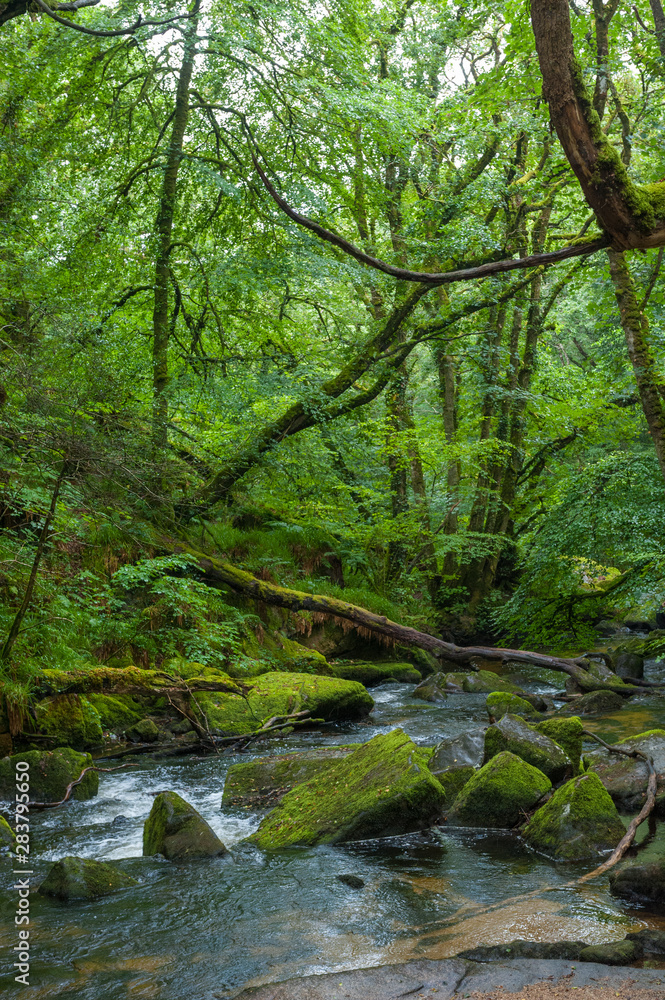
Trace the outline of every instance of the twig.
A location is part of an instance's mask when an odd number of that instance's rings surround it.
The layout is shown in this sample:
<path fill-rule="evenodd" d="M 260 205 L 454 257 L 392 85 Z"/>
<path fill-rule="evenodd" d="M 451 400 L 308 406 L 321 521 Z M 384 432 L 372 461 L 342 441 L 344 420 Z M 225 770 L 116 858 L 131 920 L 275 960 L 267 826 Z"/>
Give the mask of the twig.
<path fill-rule="evenodd" d="M 46 803 L 42 802 L 32 802 L 28 803 L 29 809 L 41 809 L 54 808 L 65 803 L 69 798 L 72 792 L 73 788 L 81 782 L 85 774 L 90 771 L 107 772 L 113 772 L 124 768 L 140 766 L 131 763 L 112 768 L 101 768 L 97 766 L 91 766 L 84 768 L 79 777 L 71 782 L 67 787 L 64 798 L 59 801 Z"/>

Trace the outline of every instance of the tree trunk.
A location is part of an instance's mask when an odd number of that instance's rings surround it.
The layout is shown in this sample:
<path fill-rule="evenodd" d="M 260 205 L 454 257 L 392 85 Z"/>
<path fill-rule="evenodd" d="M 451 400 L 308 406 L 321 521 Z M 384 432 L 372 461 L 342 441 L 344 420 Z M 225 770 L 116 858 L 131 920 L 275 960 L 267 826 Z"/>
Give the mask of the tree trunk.
<path fill-rule="evenodd" d="M 610 270 L 617 300 L 628 353 L 632 366 L 645 418 L 650 432 L 661 471 L 665 479 L 665 400 L 661 394 L 658 378 L 649 343 L 649 329 L 647 317 L 638 304 L 633 280 L 623 253 L 611 250 L 609 252 Z"/>
<path fill-rule="evenodd" d="M 155 224 L 156 245 L 154 302 L 153 317 L 153 417 L 152 434 L 153 444 L 157 449 L 165 448 L 167 439 L 168 405 L 167 389 L 169 381 L 168 352 L 170 336 L 169 313 L 169 263 L 172 246 L 172 237 L 176 207 L 176 196 L 178 177 L 182 158 L 184 138 L 189 116 L 189 91 L 193 69 L 197 42 L 198 16 L 193 17 L 188 23 L 185 32 L 184 48 L 176 92 L 173 124 L 168 147 L 159 206 Z M 198 15 L 200 0 L 194 0 L 193 13 Z"/>

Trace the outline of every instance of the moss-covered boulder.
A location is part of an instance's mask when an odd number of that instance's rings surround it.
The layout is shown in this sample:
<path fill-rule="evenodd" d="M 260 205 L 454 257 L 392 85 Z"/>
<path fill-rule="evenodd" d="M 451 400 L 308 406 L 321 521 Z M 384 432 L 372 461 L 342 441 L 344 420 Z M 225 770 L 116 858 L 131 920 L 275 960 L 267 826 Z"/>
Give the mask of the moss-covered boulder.
<path fill-rule="evenodd" d="M 558 784 L 566 778 L 573 776 L 573 765 L 561 747 L 542 733 L 538 732 L 519 716 L 506 714 L 496 723 L 490 726 L 485 734 L 484 747 L 484 762 L 486 763 L 501 752 L 509 751 L 535 767 L 547 776 L 553 784 Z"/>
<path fill-rule="evenodd" d="M 446 687 L 445 676 L 441 673 L 433 673 L 417 685 L 412 693 L 412 697 L 425 701 L 434 703 L 446 701 L 449 691 Z"/>
<path fill-rule="evenodd" d="M 344 842 L 398 835 L 431 826 L 440 816 L 445 800 L 444 790 L 427 768 L 428 754 L 419 749 L 401 729 L 377 736 L 343 760 L 328 768 L 323 774 L 295 787 L 263 821 L 254 835 L 248 839 L 262 849 L 270 850 L 289 846 Z"/>
<path fill-rule="evenodd" d="M 597 774 L 620 812 L 631 813 L 639 811 L 646 799 L 649 771 L 646 762 L 640 759 L 621 756 L 600 748 L 584 755 L 585 765 Z M 628 749 L 636 749 L 652 758 L 657 777 L 657 800 L 656 811 L 662 816 L 665 805 L 665 730 L 655 729 L 622 740 L 616 745 Z"/>
<path fill-rule="evenodd" d="M 40 701 L 34 706 L 35 718 L 40 733 L 53 737 L 59 746 L 68 746 L 74 749 L 85 749 L 98 746 L 103 742 L 103 733 L 99 714 L 87 698 L 76 694 L 60 694 Z"/>
<path fill-rule="evenodd" d="M 480 693 L 505 692 L 511 694 L 520 695 L 524 694 L 522 688 L 508 680 L 501 677 L 492 671 L 482 670 L 475 672 L 470 672 L 464 675 L 463 682 L 463 690 L 468 693 Z"/>
<path fill-rule="evenodd" d="M 40 894 L 65 900 L 76 899 L 94 899 L 138 884 L 137 880 L 109 864 L 89 859 L 72 856 L 68 856 L 60 860 L 53 865 L 38 890 Z"/>
<path fill-rule="evenodd" d="M 399 662 L 359 662 L 355 663 L 335 663 L 330 665 L 333 675 L 340 678 L 357 681 L 367 687 L 375 686 L 388 681 L 397 681 L 403 683 L 419 684 L 422 679 L 421 673 L 409 663 Z"/>
<path fill-rule="evenodd" d="M 153 720 L 147 718 L 139 721 L 126 730 L 125 735 L 129 741 L 140 743 L 154 743 L 159 739 L 160 733 L 159 729 Z"/>
<path fill-rule="evenodd" d="M 156 796 L 150 813 L 144 825 L 143 838 L 143 856 L 152 856 L 160 853 L 169 860 L 215 856 L 226 853 L 226 849 L 224 845 L 198 811 L 173 791 L 163 791 Z"/>
<path fill-rule="evenodd" d="M 541 771 L 509 752 L 501 752 L 475 773 L 462 789 L 448 818 L 450 822 L 462 825 L 507 828 L 515 826 L 540 800 L 552 787 L 550 780 Z"/>
<path fill-rule="evenodd" d="M 629 965 L 641 956 L 638 946 L 632 940 L 621 940 L 597 945 L 588 946 L 580 952 L 579 961 L 590 962 L 615 966 Z"/>
<path fill-rule="evenodd" d="M 130 727 L 141 720 L 145 713 L 145 708 L 137 697 L 129 695 L 110 695 L 95 693 L 91 693 L 86 696 L 88 701 L 98 713 L 103 730 L 119 734 L 123 733 Z"/>
<path fill-rule="evenodd" d="M 585 773 L 569 781 L 555 792 L 550 800 L 536 812 L 523 831 L 524 840 L 532 847 L 552 857 L 570 860 L 594 859 L 616 846 L 626 832 L 614 804 L 599 778 L 594 773 Z"/>
<path fill-rule="evenodd" d="M 568 718 L 550 718 L 534 724 L 533 728 L 538 732 L 543 734 L 562 748 L 572 763 L 574 776 L 580 769 L 583 735 L 583 725 L 579 717 L 573 716 Z"/>
<path fill-rule="evenodd" d="M 616 692 L 605 690 L 600 690 L 585 694 L 560 708 L 558 714 L 564 716 L 569 714 L 584 715 L 605 714 L 620 710 L 625 704 L 624 698 Z"/>
<path fill-rule="evenodd" d="M 509 714 L 526 718 L 537 718 L 539 714 L 535 708 L 530 703 L 520 696 L 500 691 L 494 691 L 487 695 L 486 706 L 489 716 L 495 719 L 501 719 L 504 715 Z"/>
<path fill-rule="evenodd" d="M 15 845 L 15 835 L 13 830 L 5 818 L 0 815 L 0 852 L 5 852 L 9 850 L 13 850 Z"/>
<path fill-rule="evenodd" d="M 207 717 L 209 725 L 220 733 L 232 735 L 254 731 L 270 718 L 307 710 L 313 718 L 334 721 L 362 718 L 370 712 L 374 703 L 364 686 L 356 682 L 326 676 L 280 672 L 272 672 L 260 676 L 248 682 L 249 690 L 247 695 L 211 692 L 196 694 L 196 701 Z"/>
<path fill-rule="evenodd" d="M 657 860 L 644 863 L 630 863 L 611 870 L 609 874 L 610 891 L 615 895 L 630 901 L 640 903 L 654 903 L 660 905 L 665 904 L 665 856 Z"/>
<path fill-rule="evenodd" d="M 222 799 L 222 807 L 240 807 L 254 809 L 271 809 L 295 786 L 321 774 L 335 763 L 348 757 L 361 744 L 354 744 L 344 747 L 327 747 L 294 753 L 278 755 L 232 765 L 227 772 Z"/>
<path fill-rule="evenodd" d="M 476 772 L 476 769 L 470 766 L 463 766 L 461 767 L 453 767 L 441 772 L 437 772 L 436 777 L 445 792 L 446 802 L 444 809 L 445 814 L 449 814 L 455 803 L 460 793 Z"/>
<path fill-rule="evenodd" d="M 42 751 L 34 750 L 4 758 L 0 762 L 0 800 L 14 802 L 16 778 L 16 764 L 21 761 L 29 764 L 30 801 L 39 802 L 54 802 L 62 800 L 70 783 L 79 777 L 84 768 L 92 766 L 93 762 L 90 754 L 80 753 L 69 748 L 61 748 L 51 751 Z M 98 772 L 88 771 L 81 782 L 73 788 L 71 798 L 78 800 L 86 800 L 95 796 L 98 791 L 99 781 Z"/>
<path fill-rule="evenodd" d="M 476 729 L 460 735 L 442 740 L 436 745 L 429 762 L 429 767 L 435 777 L 451 768 L 462 767 L 479 767 L 483 764 L 485 729 Z"/>

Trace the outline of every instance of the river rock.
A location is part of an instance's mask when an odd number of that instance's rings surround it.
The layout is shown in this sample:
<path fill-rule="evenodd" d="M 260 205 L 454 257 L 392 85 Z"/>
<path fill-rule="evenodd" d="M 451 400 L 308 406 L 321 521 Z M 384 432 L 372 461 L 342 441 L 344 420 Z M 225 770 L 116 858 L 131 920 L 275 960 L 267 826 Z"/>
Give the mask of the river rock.
<path fill-rule="evenodd" d="M 144 825 L 143 838 L 143 856 L 150 856 L 160 854 L 170 860 L 221 855 L 227 852 L 224 845 L 198 811 L 173 791 L 163 791 L 156 796 L 150 813 Z"/>
<path fill-rule="evenodd" d="M 581 961 L 617 966 L 628 965 L 639 957 L 639 949 L 633 941 L 624 940 L 589 946 L 582 950 L 579 957 Z"/>
<path fill-rule="evenodd" d="M 495 672 L 484 670 L 480 670 L 462 675 L 462 679 L 463 690 L 468 693 L 479 693 L 502 692 L 519 695 L 524 695 L 524 691 L 517 685 L 499 676 Z M 459 676 L 450 674 L 450 677 Z"/>
<path fill-rule="evenodd" d="M 566 778 L 573 776 L 573 764 L 560 746 L 543 733 L 535 730 L 523 718 L 507 713 L 496 723 L 490 726 L 485 734 L 484 747 L 484 762 L 486 763 L 502 751 L 510 751 L 545 774 L 553 784 L 558 784 Z"/>
<path fill-rule="evenodd" d="M 440 673 L 436 673 L 425 678 L 422 682 L 418 684 L 412 693 L 412 697 L 429 702 L 440 702 L 446 700 L 451 690 L 462 690 L 462 687 L 450 689 L 447 688 L 445 679 L 447 675 Z"/>
<path fill-rule="evenodd" d="M 422 674 L 408 662 L 359 662 L 358 663 L 340 664 L 334 663 L 330 665 L 333 675 L 339 678 L 357 681 L 367 687 L 375 686 L 391 680 L 403 683 L 418 684 L 422 681 Z"/>
<path fill-rule="evenodd" d="M 85 696 L 76 694 L 59 694 L 37 702 L 34 709 L 36 722 L 40 732 L 54 738 L 56 745 L 80 750 L 101 745 L 104 739 L 99 713 Z"/>
<path fill-rule="evenodd" d="M 622 652 L 617 654 L 613 661 L 615 673 L 621 678 L 641 679 L 644 675 L 644 657 L 634 652 Z"/>
<path fill-rule="evenodd" d="M 500 691 L 494 691 L 487 695 L 486 706 L 489 715 L 495 719 L 499 719 L 508 714 L 529 718 L 534 718 L 538 717 L 538 713 L 531 704 L 523 698 L 516 695 Z"/>
<path fill-rule="evenodd" d="M 255 731 L 266 720 L 274 716 L 282 716 L 301 711 L 309 711 L 312 718 L 327 721 L 340 721 L 362 718 L 369 714 L 375 703 L 362 684 L 329 676 L 283 672 L 270 672 L 245 682 L 250 689 L 246 696 L 234 693 L 214 692 L 198 693 L 193 697 L 204 713 L 210 726 L 219 734 L 234 735 Z"/>
<path fill-rule="evenodd" d="M 635 863 L 625 864 L 619 868 L 612 869 L 609 874 L 610 891 L 615 895 L 633 902 L 665 904 L 665 857 L 656 861 L 645 863 Z"/>
<path fill-rule="evenodd" d="M 138 722 L 127 730 L 125 735 L 130 742 L 143 743 L 155 743 L 159 738 L 160 732 L 156 724 L 152 719 L 146 718 Z"/>
<path fill-rule="evenodd" d="M 585 942 L 575 941 L 543 942 L 529 941 L 518 939 L 507 944 L 487 945 L 482 945 L 459 953 L 457 957 L 476 962 L 486 962 L 501 961 L 507 959 L 524 958 L 529 959 L 578 961 L 582 950 L 589 946 Z"/>
<path fill-rule="evenodd" d="M 278 806 L 269 813 L 249 841 L 266 850 L 289 846 L 345 842 L 398 835 L 431 826 L 441 815 L 445 802 L 445 792 L 428 767 L 428 754 L 415 745 L 400 728 L 377 736 L 323 773 L 296 787 L 285 795 Z"/>
<path fill-rule="evenodd" d="M 0 762 L 0 800 L 13 802 L 16 790 L 16 763 L 25 762 L 29 764 L 28 772 L 30 787 L 30 801 L 39 802 L 57 802 L 64 798 L 68 785 L 79 776 L 84 769 L 93 765 L 91 754 L 77 752 L 69 748 L 61 748 L 51 751 L 34 750 L 4 758 Z M 98 772 L 88 771 L 81 782 L 73 788 L 71 798 L 78 800 L 86 800 L 95 796 L 98 791 L 99 781 Z"/>
<path fill-rule="evenodd" d="M 322 773 L 338 761 L 345 759 L 362 744 L 354 744 L 344 747 L 327 747 L 294 753 L 278 755 L 232 765 L 227 772 L 222 799 L 222 807 L 240 807 L 252 809 L 271 809 L 294 787 Z"/>
<path fill-rule="evenodd" d="M 615 848 L 624 835 L 625 830 L 615 806 L 599 778 L 594 773 L 586 773 L 569 781 L 555 792 L 546 804 L 537 811 L 523 831 L 523 838 L 529 845 L 551 857 L 573 860 L 594 859 L 608 850 Z"/>
<path fill-rule="evenodd" d="M 639 952 L 639 957 L 656 957 L 665 956 L 665 931 L 647 927 L 635 932 L 631 932 L 626 935 L 626 939 L 634 942 L 638 948 Z"/>
<path fill-rule="evenodd" d="M 73 856 L 68 856 L 56 862 L 51 868 L 38 890 L 40 894 L 66 900 L 73 899 L 91 899 L 107 895 L 119 890 L 139 884 L 136 880 L 110 864 Z"/>
<path fill-rule="evenodd" d="M 637 758 L 622 757 L 600 748 L 585 755 L 586 766 L 596 773 L 611 796 L 618 810 L 623 813 L 633 813 L 639 811 L 646 799 L 649 770 L 646 762 Z M 657 775 L 657 798 L 656 811 L 661 816 L 665 810 L 665 799 L 661 798 L 665 792 L 665 730 L 656 729 L 621 740 L 616 745 L 623 748 L 639 750 L 652 758 Z"/>
<path fill-rule="evenodd" d="M 539 770 L 512 753 L 503 751 L 493 758 L 471 777 L 460 792 L 448 818 L 450 822 L 462 825 L 509 828 L 516 825 L 525 812 L 531 810 L 552 787 L 549 779 Z"/>
<path fill-rule="evenodd" d="M 480 728 L 452 738 L 443 739 L 435 747 L 429 762 L 430 771 L 437 776 L 451 768 L 470 767 L 475 768 L 481 766 L 483 762 L 485 730 Z"/>
<path fill-rule="evenodd" d="M 563 749 L 573 765 L 573 775 L 577 774 L 580 769 L 583 735 L 583 725 L 578 715 L 567 718 L 549 718 L 537 723 L 533 727 L 536 731 L 543 734 L 556 743 Z"/>
<path fill-rule="evenodd" d="M 587 715 L 611 713 L 617 711 L 625 705 L 625 699 L 615 692 L 604 690 L 600 690 L 585 694 L 559 709 L 559 715 L 574 714 Z"/>
<path fill-rule="evenodd" d="M 10 849 L 8 850 L 13 850 L 15 846 L 15 835 L 12 828 L 4 817 L 0 815 L 0 851 Z"/>

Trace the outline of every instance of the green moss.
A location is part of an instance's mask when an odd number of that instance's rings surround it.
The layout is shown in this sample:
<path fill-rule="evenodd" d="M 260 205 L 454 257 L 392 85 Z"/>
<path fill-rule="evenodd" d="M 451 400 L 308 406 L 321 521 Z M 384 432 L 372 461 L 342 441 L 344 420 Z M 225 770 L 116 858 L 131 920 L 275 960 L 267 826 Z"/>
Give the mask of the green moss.
<path fill-rule="evenodd" d="M 68 856 L 55 863 L 50 870 L 46 878 L 39 887 L 40 894 L 63 899 L 94 899 L 138 884 L 137 880 L 133 878 L 109 864 L 83 858 Z"/>
<path fill-rule="evenodd" d="M 226 848 L 196 809 L 174 792 L 166 791 L 158 794 L 155 799 L 143 831 L 143 856 L 151 856 L 161 854 L 168 859 L 174 859 L 216 856 L 226 852 Z"/>
<path fill-rule="evenodd" d="M 15 842 L 15 834 L 8 822 L 3 816 L 0 816 L 0 849 L 9 848 L 13 850 Z"/>
<path fill-rule="evenodd" d="M 446 799 L 446 810 L 452 807 L 461 791 L 476 772 L 474 767 L 469 766 L 455 767 L 436 774 L 437 779 L 444 790 Z"/>
<path fill-rule="evenodd" d="M 92 766 L 93 762 L 91 755 L 77 752 L 69 748 L 61 748 L 47 752 L 34 750 L 4 758 L 0 762 L 0 799 L 14 802 L 16 778 L 16 762 L 25 762 L 29 764 L 30 801 L 41 802 L 59 801 L 64 797 L 68 785 L 81 774 L 84 768 Z M 79 800 L 87 800 L 97 795 L 99 780 L 97 772 L 88 771 L 81 782 L 72 790 L 72 798 Z"/>
<path fill-rule="evenodd" d="M 75 694 L 62 694 L 39 701 L 35 706 L 35 717 L 39 730 L 46 735 L 53 737 L 59 746 L 69 746 L 75 749 L 83 749 L 100 745 L 103 741 L 102 727 L 99 714 L 86 697 Z"/>
<path fill-rule="evenodd" d="M 558 789 L 547 803 L 537 811 L 523 831 L 523 836 L 527 843 L 550 856 L 570 860 L 592 859 L 607 850 L 613 849 L 623 837 L 625 830 L 612 799 L 597 776 L 592 773 L 586 773 L 573 779 Z"/>
<path fill-rule="evenodd" d="M 232 765 L 227 772 L 221 806 L 260 809 L 272 808 L 292 788 L 322 773 L 338 761 L 347 757 L 361 745 L 352 744 L 345 747 L 325 747 L 313 750 L 264 758 Z"/>
<path fill-rule="evenodd" d="M 336 763 L 321 775 L 295 787 L 263 821 L 250 841 L 264 849 L 275 849 L 288 846 L 343 842 L 396 835 L 429 826 L 440 816 L 445 800 L 444 790 L 427 768 L 427 758 L 402 730 L 397 730 L 377 736 L 343 760 Z"/>
<path fill-rule="evenodd" d="M 118 733 L 124 732 L 128 727 L 142 719 L 143 711 L 139 699 L 130 695 L 109 695 L 90 693 L 86 698 L 98 713 L 103 730 Z"/>
<path fill-rule="evenodd" d="M 251 688 L 246 698 L 239 695 L 213 692 L 196 694 L 195 700 L 206 716 L 210 725 L 221 732 L 233 735 L 257 730 L 269 718 L 306 710 L 311 713 L 311 717 L 330 721 L 360 718 L 367 715 L 373 706 L 373 700 L 362 685 L 356 682 L 317 675 L 277 672 L 270 672 L 249 682 Z"/>
<path fill-rule="evenodd" d="M 573 775 L 580 771 L 583 734 L 583 724 L 578 716 L 573 716 L 569 718 L 550 718 L 538 723 L 533 727 L 536 731 L 542 733 L 561 747 L 565 751 L 573 766 Z"/>
<path fill-rule="evenodd" d="M 505 679 L 500 677 L 492 671 L 480 670 L 476 672 L 471 672 L 463 675 L 463 691 L 470 693 L 487 693 L 504 692 L 517 695 L 523 693 L 522 689 L 513 683 Z"/>
<path fill-rule="evenodd" d="M 541 732 L 537 732 L 524 719 L 507 713 L 499 722 L 489 727 L 485 734 L 484 759 L 485 763 L 503 751 L 509 751 L 543 772 L 554 784 L 573 775 L 572 763 L 561 747 Z"/>
<path fill-rule="evenodd" d="M 334 676 L 342 679 L 355 680 L 368 687 L 379 684 L 388 680 L 394 680 L 404 683 L 411 683 L 418 684 L 422 678 L 420 672 L 409 663 L 388 662 L 384 663 L 362 662 L 349 664 L 332 664 L 330 668 Z"/>
<path fill-rule="evenodd" d="M 501 752 L 473 775 L 461 791 L 449 817 L 450 821 L 472 826 L 497 827 L 511 827 L 517 824 L 525 812 L 531 809 L 552 787 L 549 779 L 540 771 L 510 752 Z"/>
<path fill-rule="evenodd" d="M 159 738 L 160 732 L 154 721 L 150 719 L 144 719 L 129 728 L 126 732 L 126 736 L 133 741 L 143 743 L 155 743 Z"/>
<path fill-rule="evenodd" d="M 488 713 L 496 719 L 500 718 L 507 714 L 529 718 L 538 716 L 538 713 L 529 702 L 519 696 L 500 691 L 494 691 L 487 695 L 486 704 Z"/>
<path fill-rule="evenodd" d="M 632 743 L 653 737 L 665 738 L 665 730 L 661 729 L 652 729 L 636 735 L 634 736 L 626 737 L 621 740 L 619 740 L 617 745 L 623 744 Z"/>

